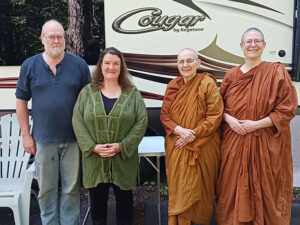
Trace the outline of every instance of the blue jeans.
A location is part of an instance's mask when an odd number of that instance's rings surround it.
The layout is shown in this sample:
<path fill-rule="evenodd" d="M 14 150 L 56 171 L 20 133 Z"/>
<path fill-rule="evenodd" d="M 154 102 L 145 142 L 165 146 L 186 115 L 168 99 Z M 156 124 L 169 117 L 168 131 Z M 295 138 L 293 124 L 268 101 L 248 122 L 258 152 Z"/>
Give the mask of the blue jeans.
<path fill-rule="evenodd" d="M 36 148 L 37 150 L 35 159 L 36 170 L 40 192 L 38 196 L 41 214 L 42 224 L 45 225 L 77 225 L 80 208 L 79 180 L 80 162 L 80 151 L 77 142 L 70 142 L 68 143 L 59 143 L 55 144 L 43 143 L 36 143 Z M 61 192 L 60 205 L 58 208 L 58 192 L 59 176 L 61 179 Z"/>

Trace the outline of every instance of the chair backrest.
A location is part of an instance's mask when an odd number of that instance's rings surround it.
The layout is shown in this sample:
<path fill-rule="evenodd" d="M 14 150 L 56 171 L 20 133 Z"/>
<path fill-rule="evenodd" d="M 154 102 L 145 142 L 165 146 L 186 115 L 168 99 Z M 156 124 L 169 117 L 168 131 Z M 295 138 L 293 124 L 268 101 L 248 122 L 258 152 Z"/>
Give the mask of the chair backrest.
<path fill-rule="evenodd" d="M 20 127 L 17 118 L 16 114 L 9 114 L 4 116 L 0 117 L 0 173 L 0 179 L 19 179 L 24 177 L 24 173 L 26 172 L 27 166 L 30 156 L 23 148 L 23 144 Z M 32 128 L 32 119 L 30 115 L 29 120 L 30 132 Z"/>

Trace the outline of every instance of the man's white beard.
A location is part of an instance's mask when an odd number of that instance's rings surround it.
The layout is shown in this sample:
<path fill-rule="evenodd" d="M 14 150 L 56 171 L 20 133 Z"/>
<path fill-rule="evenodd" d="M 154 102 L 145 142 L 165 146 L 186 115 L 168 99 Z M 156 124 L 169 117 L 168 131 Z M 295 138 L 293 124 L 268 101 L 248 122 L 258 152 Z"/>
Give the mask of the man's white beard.
<path fill-rule="evenodd" d="M 45 53 L 52 58 L 56 58 L 62 55 L 64 51 L 65 47 L 65 45 L 61 47 L 46 47 L 45 45 Z"/>

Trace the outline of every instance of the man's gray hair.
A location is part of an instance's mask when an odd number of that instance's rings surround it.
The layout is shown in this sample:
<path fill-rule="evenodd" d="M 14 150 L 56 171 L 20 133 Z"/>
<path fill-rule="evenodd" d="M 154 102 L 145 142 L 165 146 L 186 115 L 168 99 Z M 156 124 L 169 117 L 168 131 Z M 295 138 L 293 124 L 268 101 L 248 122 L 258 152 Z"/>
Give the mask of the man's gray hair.
<path fill-rule="evenodd" d="M 54 19 L 51 19 L 47 21 L 43 24 L 42 28 L 41 33 L 42 36 L 44 34 L 46 25 L 49 23 L 53 22 L 59 24 L 63 29 L 64 31 L 63 25 L 61 23 Z"/>

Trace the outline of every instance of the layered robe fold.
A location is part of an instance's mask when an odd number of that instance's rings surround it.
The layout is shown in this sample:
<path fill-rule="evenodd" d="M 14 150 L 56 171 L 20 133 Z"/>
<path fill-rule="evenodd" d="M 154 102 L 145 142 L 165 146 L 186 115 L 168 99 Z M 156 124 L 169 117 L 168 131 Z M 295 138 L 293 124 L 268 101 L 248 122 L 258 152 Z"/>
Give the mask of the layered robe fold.
<path fill-rule="evenodd" d="M 179 214 L 199 224 L 209 224 L 213 210 L 213 206 L 215 198 L 215 188 L 218 174 L 219 166 L 220 131 L 218 127 L 222 120 L 223 108 L 222 98 L 219 93 L 215 79 L 208 73 L 198 74 L 185 84 L 181 76 L 171 81 L 168 85 L 164 99 L 161 114 L 161 119 L 167 134 L 165 143 L 166 151 L 166 160 L 167 178 L 169 189 L 169 199 L 168 206 L 170 216 Z M 174 128 L 178 125 L 184 128 L 193 129 L 196 134 L 196 139 L 181 149 L 175 147 L 178 136 L 173 133 Z"/>
<path fill-rule="evenodd" d="M 222 127 L 223 133 L 221 152 L 221 161 L 220 174 L 217 187 L 217 195 L 216 218 L 219 225 L 240 225 L 244 224 L 259 225 L 290 225 L 292 190 L 292 169 L 293 171 L 291 148 L 290 120 L 294 117 L 294 112 L 297 105 L 297 95 L 288 73 L 280 63 L 274 63 L 262 62 L 260 65 L 243 74 L 239 67 L 232 68 L 226 75 L 221 85 L 220 92 L 224 101 L 224 109 L 226 113 L 240 120 L 259 120 L 269 116 L 275 126 L 257 130 L 243 136 L 236 133 L 225 122 Z"/>

